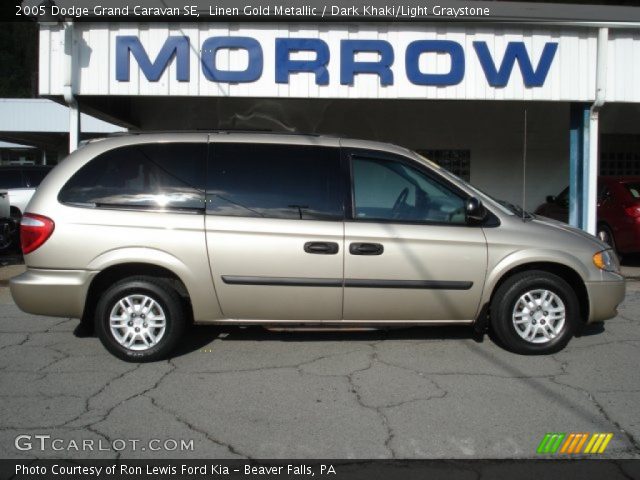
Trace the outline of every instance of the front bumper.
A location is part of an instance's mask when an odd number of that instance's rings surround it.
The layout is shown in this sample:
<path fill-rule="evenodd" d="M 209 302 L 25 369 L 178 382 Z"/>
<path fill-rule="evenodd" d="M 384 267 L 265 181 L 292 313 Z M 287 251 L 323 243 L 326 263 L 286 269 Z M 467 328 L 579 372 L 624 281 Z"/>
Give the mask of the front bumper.
<path fill-rule="evenodd" d="M 98 272 L 79 270 L 67 270 L 35 269 L 29 268 L 26 272 L 10 280 L 10 288 L 12 296 L 17 306 L 25 312 L 40 315 L 62 317 L 82 318 L 88 289 L 92 279 Z"/>
<path fill-rule="evenodd" d="M 589 316 L 587 323 L 597 322 L 615 317 L 617 314 L 617 307 L 623 301 L 625 294 L 625 280 L 621 275 L 613 274 L 607 274 L 612 279 L 604 281 L 585 282 L 585 284 L 589 300 Z"/>

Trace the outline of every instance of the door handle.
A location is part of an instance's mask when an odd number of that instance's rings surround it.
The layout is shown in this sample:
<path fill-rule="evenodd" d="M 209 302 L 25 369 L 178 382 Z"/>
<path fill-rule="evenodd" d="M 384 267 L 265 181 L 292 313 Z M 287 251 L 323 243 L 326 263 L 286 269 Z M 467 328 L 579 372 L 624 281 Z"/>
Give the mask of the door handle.
<path fill-rule="evenodd" d="M 330 255 L 337 254 L 339 250 L 339 246 L 338 243 L 332 242 L 306 242 L 304 245 L 304 252 L 312 254 L 319 254 Z"/>
<path fill-rule="evenodd" d="M 374 243 L 351 243 L 349 249 L 350 254 L 355 255 L 380 255 L 384 252 L 384 248 L 382 244 Z"/>

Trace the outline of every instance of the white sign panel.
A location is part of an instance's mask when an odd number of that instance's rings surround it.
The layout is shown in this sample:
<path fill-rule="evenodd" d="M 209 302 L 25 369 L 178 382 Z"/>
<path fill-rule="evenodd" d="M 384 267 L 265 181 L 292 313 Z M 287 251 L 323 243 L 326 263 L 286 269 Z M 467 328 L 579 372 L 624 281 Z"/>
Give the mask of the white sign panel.
<path fill-rule="evenodd" d="M 345 24 L 104 24 L 76 24 L 75 92 L 80 95 L 185 96 L 218 96 L 296 98 L 389 98 L 495 100 L 590 101 L 595 97 L 596 31 L 564 28 L 469 27 L 448 25 L 376 24 L 349 25 Z M 608 94 L 620 101 L 640 101 L 640 69 L 626 65 L 625 56 L 635 59 L 631 64 L 640 65 L 640 36 L 635 32 L 609 42 L 610 76 L 621 85 L 614 85 Z M 61 26 L 42 26 L 40 36 L 40 94 L 62 95 L 65 63 L 64 32 Z M 620 71 L 629 70 L 626 76 L 611 72 L 614 68 Z"/>

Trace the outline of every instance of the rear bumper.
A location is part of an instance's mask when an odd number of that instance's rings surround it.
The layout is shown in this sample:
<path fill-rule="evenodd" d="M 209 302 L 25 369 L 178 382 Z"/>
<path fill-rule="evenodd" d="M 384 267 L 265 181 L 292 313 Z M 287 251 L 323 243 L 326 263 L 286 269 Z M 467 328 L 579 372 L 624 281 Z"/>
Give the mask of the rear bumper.
<path fill-rule="evenodd" d="M 622 276 L 615 274 L 608 274 L 613 278 L 609 281 L 585 282 L 589 300 L 589 317 L 587 323 L 597 322 L 615 317 L 617 314 L 617 307 L 623 301 L 625 294 L 625 281 Z"/>
<path fill-rule="evenodd" d="M 29 268 L 26 272 L 10 280 L 10 288 L 12 296 L 17 306 L 22 310 L 28 313 L 49 316 L 81 318 L 84 308 L 88 289 L 92 279 L 98 272 L 79 270 L 65 270 L 33 269 Z"/>

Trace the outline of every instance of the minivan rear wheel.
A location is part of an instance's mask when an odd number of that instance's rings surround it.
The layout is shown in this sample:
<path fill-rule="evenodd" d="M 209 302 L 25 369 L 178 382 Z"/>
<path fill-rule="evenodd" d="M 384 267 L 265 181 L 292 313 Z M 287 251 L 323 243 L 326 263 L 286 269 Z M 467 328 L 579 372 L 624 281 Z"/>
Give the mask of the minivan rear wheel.
<path fill-rule="evenodd" d="M 506 280 L 495 293 L 491 305 L 491 326 L 497 338 L 507 349 L 516 353 L 532 355 L 554 353 L 564 348 L 573 336 L 579 323 L 579 312 L 577 296 L 569 284 L 559 276 L 543 271 L 533 270 L 516 274 Z"/>
<path fill-rule="evenodd" d="M 126 361 L 137 362 L 154 361 L 166 358 L 174 348 L 185 328 L 185 314 L 180 296 L 169 284 L 161 280 L 141 276 L 127 278 L 116 283 L 104 292 L 97 303 L 95 321 L 96 333 L 105 347 L 116 356 Z"/>

